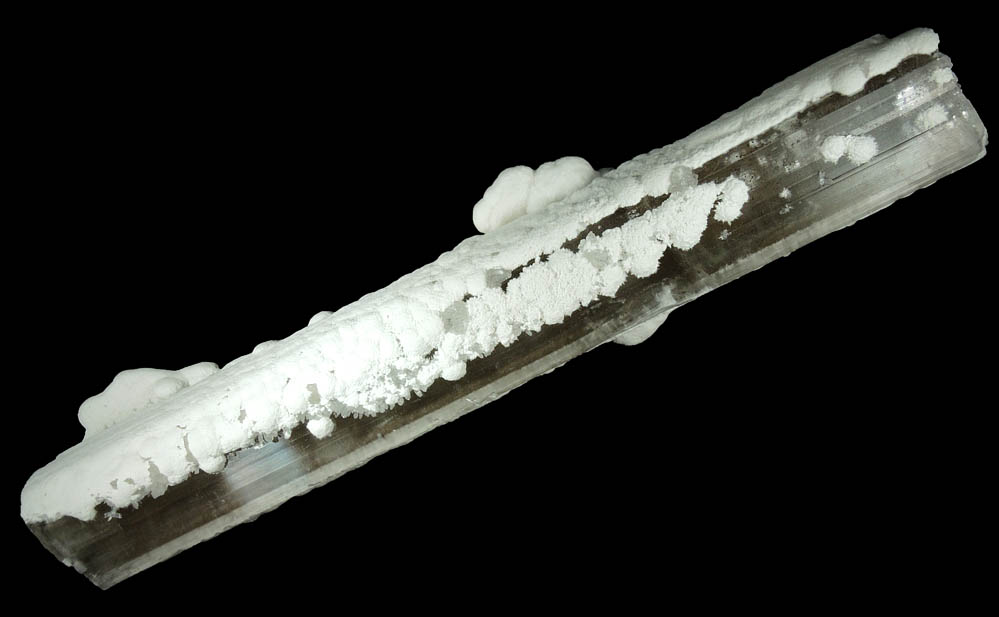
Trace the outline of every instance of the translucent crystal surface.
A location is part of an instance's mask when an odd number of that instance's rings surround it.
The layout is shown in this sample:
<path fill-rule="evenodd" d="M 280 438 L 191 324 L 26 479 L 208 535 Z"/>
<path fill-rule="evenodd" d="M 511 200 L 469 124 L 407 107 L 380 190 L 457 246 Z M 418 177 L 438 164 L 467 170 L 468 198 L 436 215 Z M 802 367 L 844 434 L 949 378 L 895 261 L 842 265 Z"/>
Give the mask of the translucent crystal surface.
<path fill-rule="evenodd" d="M 73 565 L 104 588 L 203 540 L 269 510 L 360 465 L 371 458 L 462 415 L 582 353 L 828 233 L 848 225 L 980 158 L 984 154 L 985 128 L 953 80 L 939 79 L 951 64 L 944 55 L 910 59 L 890 75 L 871 81 L 862 93 L 852 97 L 833 96 L 791 120 L 695 170 L 699 182 L 721 181 L 730 176 L 751 178 L 755 189 L 741 216 L 730 226 L 712 220 L 698 245 L 688 251 L 668 250 L 654 276 L 629 281 L 616 298 L 599 301 L 577 312 L 572 318 L 471 364 L 460 382 L 438 382 L 423 396 L 374 418 L 342 420 L 331 437 L 319 441 L 300 428 L 288 439 L 231 455 L 225 470 L 217 475 L 199 474 L 156 499 L 146 499 L 139 508 L 89 522 L 67 519 L 31 526 L 34 533 L 59 558 Z M 648 198 L 601 221 L 599 229 L 611 228 L 662 204 L 666 197 Z M 877 151 L 832 147 L 822 148 L 828 138 L 845 136 L 870 137 Z"/>

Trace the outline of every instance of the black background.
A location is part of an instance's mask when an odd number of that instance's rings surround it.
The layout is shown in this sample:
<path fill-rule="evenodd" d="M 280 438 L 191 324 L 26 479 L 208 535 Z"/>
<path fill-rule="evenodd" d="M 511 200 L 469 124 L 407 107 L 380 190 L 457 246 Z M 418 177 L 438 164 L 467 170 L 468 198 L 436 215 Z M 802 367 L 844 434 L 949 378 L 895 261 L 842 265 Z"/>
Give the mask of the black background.
<path fill-rule="evenodd" d="M 990 126 L 991 72 L 977 25 L 934 19 L 858 19 L 855 12 L 788 22 L 705 8 L 688 17 L 608 6 L 563 23 L 543 21 L 532 11 L 472 15 L 460 10 L 404 16 L 387 7 L 381 16 L 89 16 L 103 28 L 79 27 L 65 15 L 57 28 L 38 27 L 15 64 L 12 182 L 8 205 L 6 278 L 16 345 L 7 379 L 17 394 L 8 438 L 21 444 L 11 474 L 4 535 L 14 541 L 15 583 L 23 589 L 50 589 L 37 602 L 132 602 L 172 589 L 160 602 L 180 601 L 188 591 L 237 586 L 246 605 L 303 591 L 315 598 L 358 600 L 375 607 L 392 599 L 442 601 L 457 589 L 476 590 L 484 605 L 538 591 L 548 600 L 637 598 L 667 604 L 679 590 L 703 590 L 704 601 L 814 589 L 813 600 L 882 585 L 901 570 L 918 576 L 959 569 L 959 551 L 975 546 L 985 404 L 974 397 L 980 379 L 967 360 L 970 348 L 991 346 L 992 330 L 975 322 L 980 264 L 971 248 L 991 241 L 981 214 L 995 206 L 987 191 L 988 159 L 677 311 L 651 340 L 638 347 L 606 346 L 305 496 L 103 592 L 49 556 L 18 520 L 16 495 L 31 472 L 83 437 L 75 416 L 78 405 L 127 367 L 177 368 L 199 361 L 227 362 L 262 341 L 288 336 L 319 310 L 333 310 L 421 266 L 472 233 L 471 207 L 501 169 L 578 154 L 600 169 L 679 139 L 801 68 L 872 34 L 935 26 L 967 96 Z M 976 586 L 975 572 L 960 570 L 967 586 Z"/>

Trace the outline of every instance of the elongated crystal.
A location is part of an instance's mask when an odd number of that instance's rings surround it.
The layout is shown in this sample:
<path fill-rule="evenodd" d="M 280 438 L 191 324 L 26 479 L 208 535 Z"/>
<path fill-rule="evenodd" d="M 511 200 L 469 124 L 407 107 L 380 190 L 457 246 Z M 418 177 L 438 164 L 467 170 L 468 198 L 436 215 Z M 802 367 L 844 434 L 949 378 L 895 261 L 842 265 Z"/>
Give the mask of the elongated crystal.
<path fill-rule="evenodd" d="M 160 434 L 157 422 L 137 415 L 108 426 L 34 475 L 22 494 L 22 515 L 45 548 L 105 588 L 235 525 L 251 519 L 443 424 L 459 417 L 607 341 L 640 342 L 674 309 L 818 238 L 849 225 L 984 156 L 986 129 L 954 79 L 949 58 L 936 51 L 932 34 L 920 30 L 892 41 L 876 38 L 853 47 L 764 94 L 781 105 L 750 104 L 682 142 L 627 163 L 597 179 L 568 200 L 462 244 L 432 270 L 421 270 L 380 293 L 378 311 L 358 304 L 326 317 L 268 351 L 237 361 L 171 397 L 156 409 L 171 432 Z M 478 271 L 464 270 L 457 289 L 440 288 L 441 306 L 420 304 L 433 335 L 392 328 L 397 315 L 417 311 L 399 290 L 436 289 L 421 276 L 476 259 L 486 246 L 501 255 Z M 158 445 L 180 443 L 172 457 L 128 444 L 121 449 L 142 463 L 143 478 L 128 476 L 107 462 L 121 443 L 131 444 L 138 433 Z M 383 371 L 363 371 L 322 346 L 334 339 L 357 359 L 382 344 L 398 348 Z M 381 310 L 384 339 L 347 338 L 346 316 L 358 323 Z M 222 404 L 217 392 L 237 391 L 244 397 L 229 417 L 207 418 L 192 411 Z M 200 422 L 217 435 L 226 427 L 251 426 L 221 449 L 192 427 Z M 240 385 L 276 375 L 283 384 L 277 394 L 264 388 L 253 398 Z M 317 362 L 292 375 L 283 360 L 316 351 Z M 323 373 L 334 374 L 331 383 L 319 382 Z"/>

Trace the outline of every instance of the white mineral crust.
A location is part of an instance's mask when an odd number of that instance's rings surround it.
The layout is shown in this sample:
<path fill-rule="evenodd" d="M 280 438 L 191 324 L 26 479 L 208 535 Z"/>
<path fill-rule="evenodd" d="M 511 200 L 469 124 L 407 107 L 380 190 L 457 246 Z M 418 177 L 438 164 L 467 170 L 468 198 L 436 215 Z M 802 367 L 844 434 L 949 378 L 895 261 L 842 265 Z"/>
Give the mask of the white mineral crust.
<path fill-rule="evenodd" d="M 86 441 L 66 451 L 31 477 L 22 491 L 21 514 L 26 522 L 51 521 L 67 516 L 90 521 L 102 502 L 114 510 L 134 505 L 199 471 L 216 472 L 224 467 L 227 454 L 270 439 L 303 424 L 319 438 L 334 430 L 334 418 L 377 414 L 423 392 L 438 379 L 460 379 L 468 362 L 564 318 L 602 296 L 614 296 L 627 276 L 646 277 L 655 272 L 662 253 L 671 246 L 684 251 L 698 243 L 711 215 L 723 223 L 736 220 L 754 187 L 738 177 L 698 184 L 690 171 L 789 118 L 830 93 L 854 94 L 868 78 L 890 71 L 906 56 L 935 52 L 939 38 L 930 30 L 915 30 L 891 40 L 876 36 L 842 51 L 772 87 L 746 105 L 674 144 L 649 152 L 599 176 L 581 159 L 562 159 L 532 172 L 528 167 L 504 171 L 482 199 L 488 204 L 477 208 L 476 225 L 489 233 L 468 238 L 436 261 L 333 313 L 319 313 L 306 328 L 231 362 L 218 372 L 193 379 L 185 371 L 127 374 L 118 378 L 143 383 L 135 400 L 113 395 L 115 383 L 105 393 L 117 402 L 98 412 L 99 401 L 85 404 L 79 416 L 88 428 Z M 560 247 L 590 225 L 619 209 L 668 192 L 672 195 L 663 205 L 599 236 L 589 234 L 574 252 Z M 507 284 L 505 291 L 499 287 L 511 272 L 535 259 Z"/>

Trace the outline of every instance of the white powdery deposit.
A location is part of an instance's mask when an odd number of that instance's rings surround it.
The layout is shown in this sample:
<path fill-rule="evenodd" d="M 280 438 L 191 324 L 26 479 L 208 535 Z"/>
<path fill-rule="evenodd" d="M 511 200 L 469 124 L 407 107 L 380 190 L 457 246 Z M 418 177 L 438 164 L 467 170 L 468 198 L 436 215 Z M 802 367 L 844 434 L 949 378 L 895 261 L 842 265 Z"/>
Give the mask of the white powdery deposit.
<path fill-rule="evenodd" d="M 229 453 L 273 439 L 303 425 L 320 437 L 332 431 L 335 418 L 376 414 L 426 391 L 438 379 L 461 379 L 468 361 L 490 354 L 498 345 L 508 345 L 548 324 L 558 323 L 599 297 L 614 295 L 628 276 L 643 277 L 653 274 L 665 249 L 686 250 L 698 243 L 712 214 L 720 221 L 736 221 L 753 188 L 751 180 L 730 178 L 718 183 L 697 183 L 691 171 L 795 115 L 838 88 L 855 89 L 859 70 L 868 78 L 888 71 L 909 54 L 935 52 L 938 38 L 929 30 L 917 30 L 891 40 L 875 37 L 848 48 L 768 89 L 760 96 L 686 138 L 636 158 L 590 181 L 552 207 L 537 209 L 487 233 L 469 238 L 431 263 L 331 314 L 318 316 L 307 327 L 254 353 L 234 360 L 218 372 L 106 427 L 32 475 L 21 494 L 21 514 L 26 522 L 52 521 L 67 515 L 89 521 L 103 502 L 115 512 L 183 481 L 193 473 L 221 471 Z M 562 247 L 593 223 L 648 196 L 672 194 L 662 205 L 599 235 L 587 234 L 575 252 Z M 530 194 L 516 203 L 527 211 Z"/>
<path fill-rule="evenodd" d="M 954 75 L 950 68 L 939 68 L 934 71 L 932 76 L 934 80 L 938 85 L 943 85 L 955 79 Z"/>
<path fill-rule="evenodd" d="M 820 145 L 820 151 L 823 157 L 827 162 L 836 163 L 845 155 L 854 164 L 862 164 L 867 162 L 877 155 L 878 147 L 875 139 L 869 135 L 856 136 L 852 135 L 838 136 L 828 136 Z"/>
<path fill-rule="evenodd" d="M 941 104 L 934 104 L 919 113 L 915 120 L 916 126 L 920 131 L 925 131 L 930 129 L 949 120 L 949 115 L 946 109 Z"/>
<path fill-rule="evenodd" d="M 535 171 L 525 166 L 516 166 L 502 171 L 473 209 L 473 223 L 480 232 L 485 233 L 496 229 L 525 214 L 534 212 L 558 202 L 585 186 L 595 177 L 596 173 L 585 159 L 578 157 L 564 157 L 557 160 L 543 164 Z"/>
<path fill-rule="evenodd" d="M 735 178 L 729 178 L 720 186 L 720 194 L 715 208 L 714 215 L 715 219 L 724 223 L 730 223 L 740 216 L 742 205 L 748 201 L 749 193 L 749 186 L 742 180 Z"/>

